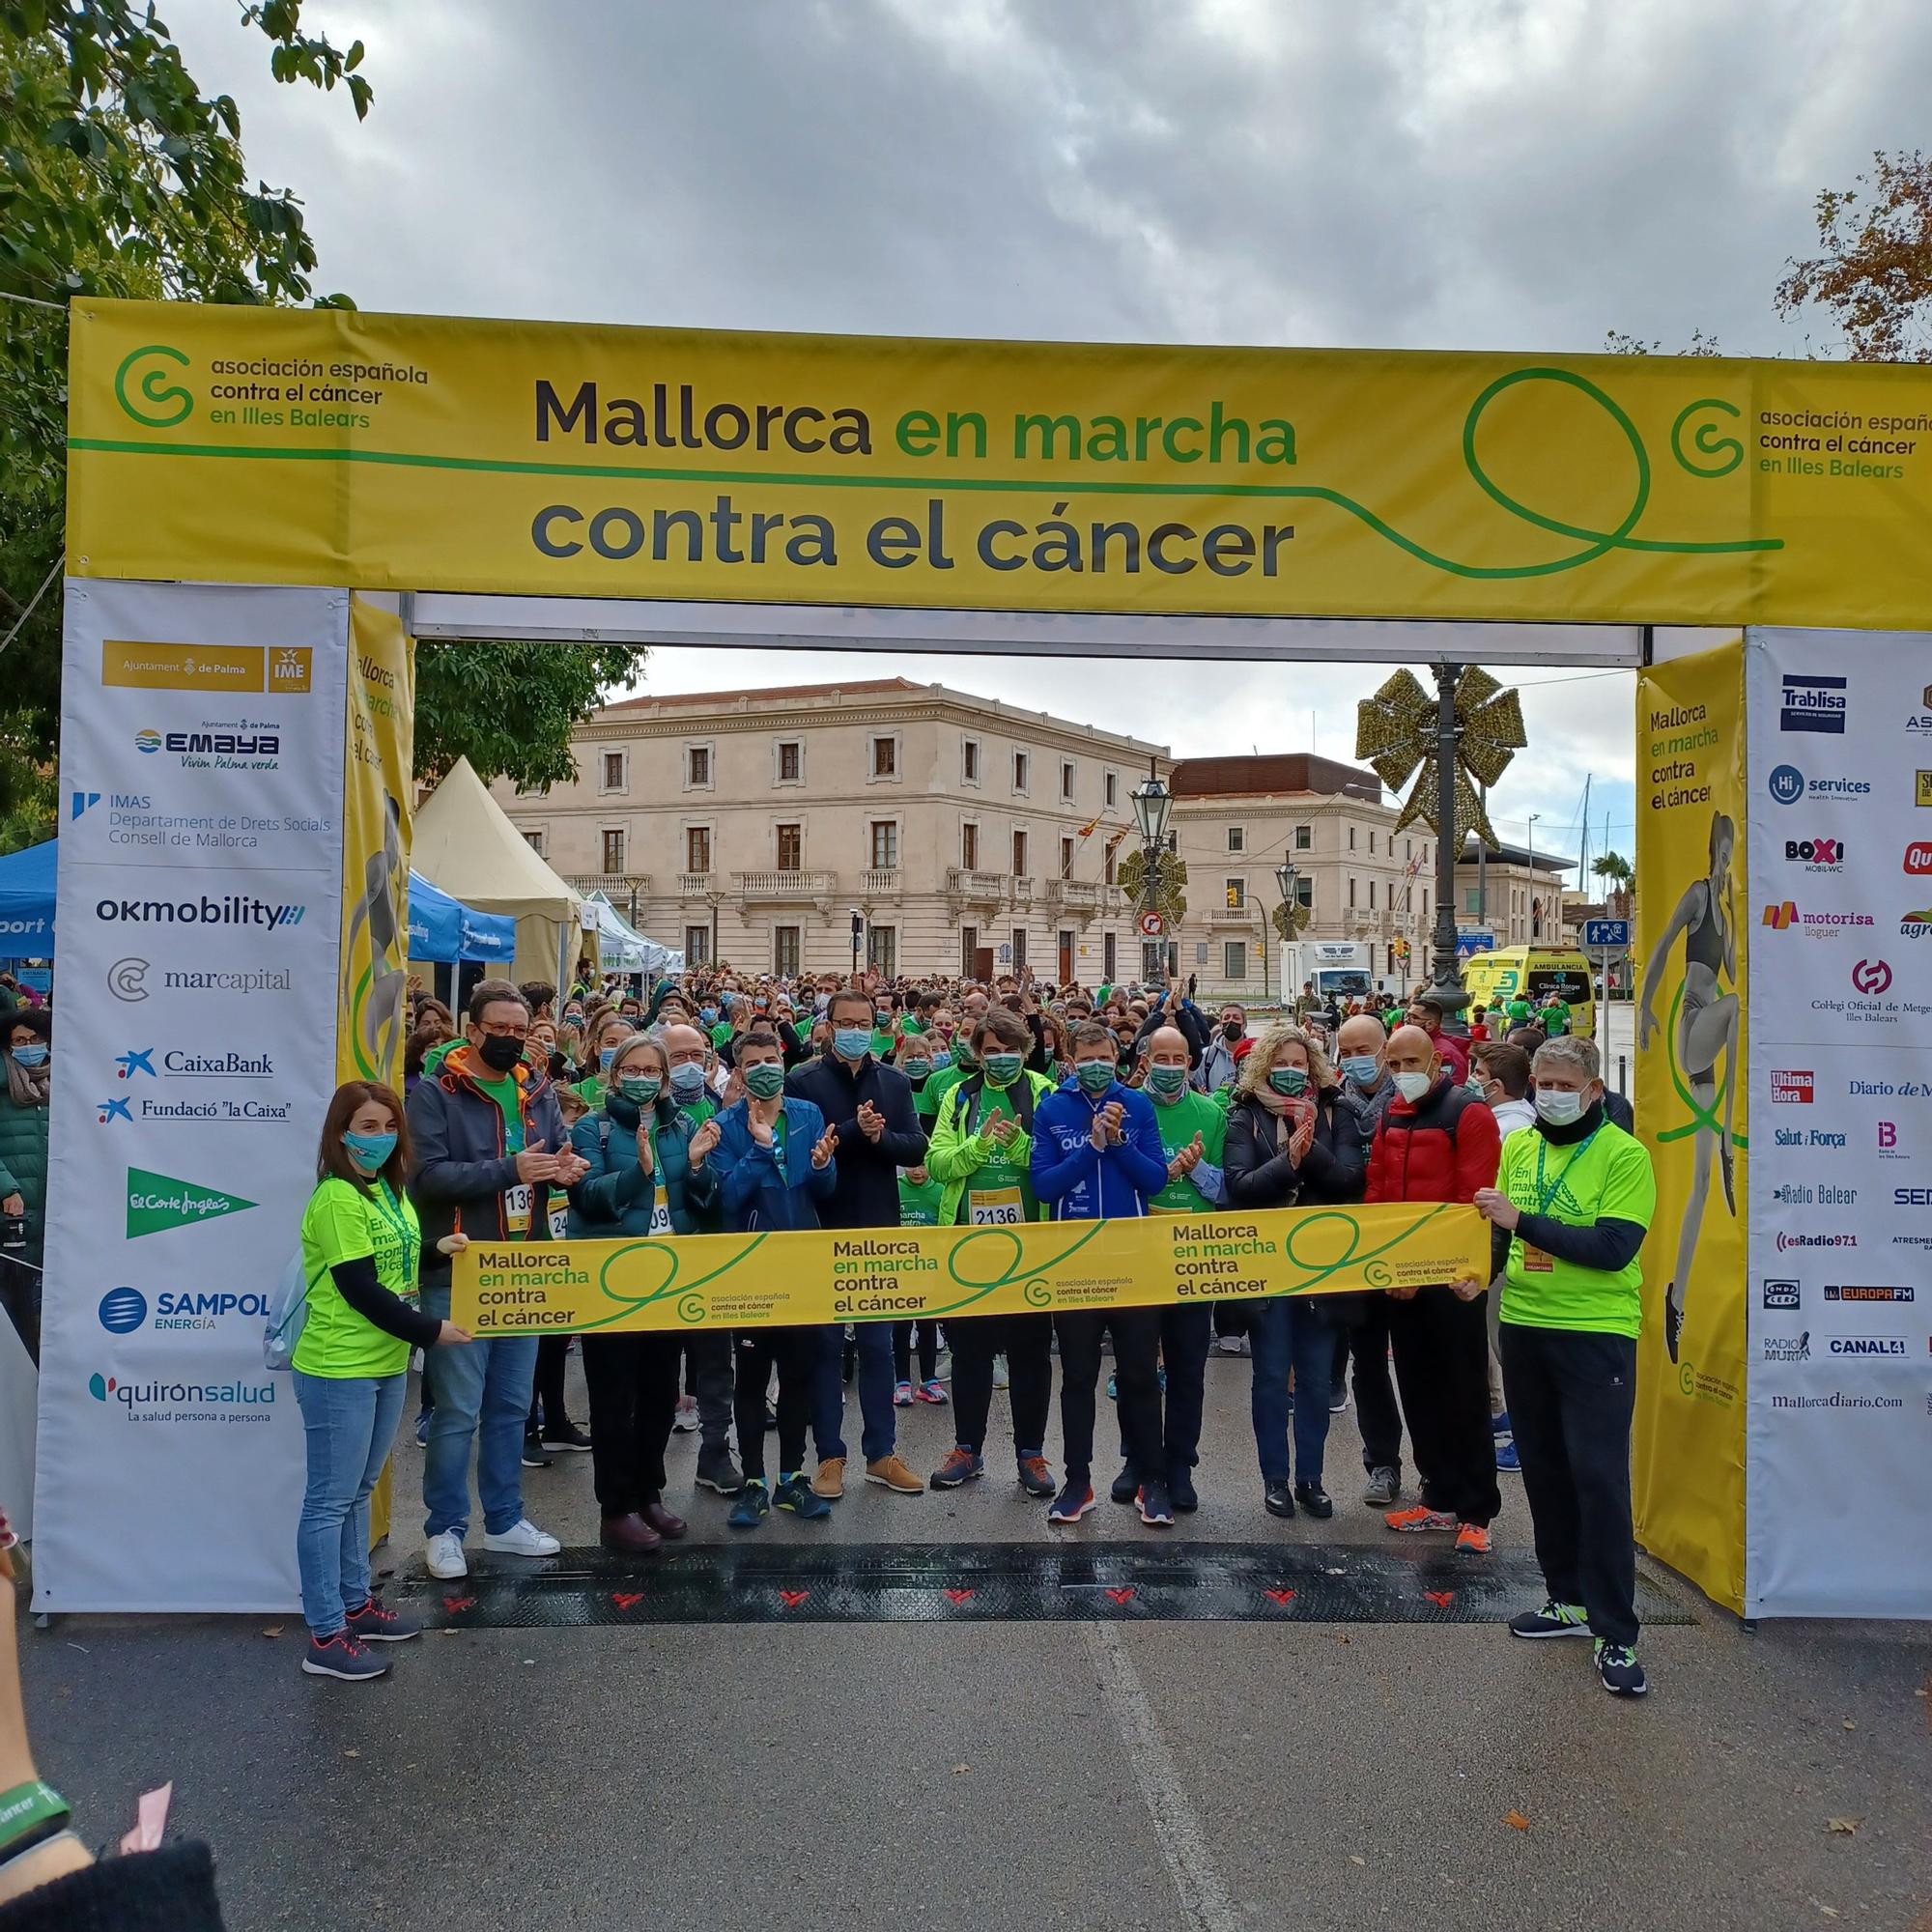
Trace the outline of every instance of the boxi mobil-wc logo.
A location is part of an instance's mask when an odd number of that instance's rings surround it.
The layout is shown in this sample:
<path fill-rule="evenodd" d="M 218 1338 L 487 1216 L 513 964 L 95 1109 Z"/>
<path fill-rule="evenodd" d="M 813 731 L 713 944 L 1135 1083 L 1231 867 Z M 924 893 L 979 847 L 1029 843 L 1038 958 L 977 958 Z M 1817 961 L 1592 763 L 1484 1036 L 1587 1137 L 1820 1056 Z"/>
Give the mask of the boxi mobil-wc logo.
<path fill-rule="evenodd" d="M 258 1205 L 254 1201 L 132 1167 L 128 1170 L 126 1237 L 130 1239 L 251 1209 Z"/>

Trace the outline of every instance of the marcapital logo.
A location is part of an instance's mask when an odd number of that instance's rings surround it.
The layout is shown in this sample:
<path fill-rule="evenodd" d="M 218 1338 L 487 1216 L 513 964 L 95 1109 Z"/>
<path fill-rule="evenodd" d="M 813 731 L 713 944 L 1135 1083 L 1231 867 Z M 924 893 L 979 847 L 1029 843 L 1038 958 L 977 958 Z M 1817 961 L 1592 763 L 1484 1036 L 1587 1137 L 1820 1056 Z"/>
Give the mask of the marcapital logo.
<path fill-rule="evenodd" d="M 1786 674 L 1782 680 L 1781 730 L 1844 735 L 1848 699 L 1846 696 L 1847 678 L 1835 676 Z"/>
<path fill-rule="evenodd" d="M 1892 971 L 1888 962 L 1881 959 L 1861 959 L 1852 969 L 1851 981 L 1855 991 L 1867 996 L 1878 996 L 1888 992 L 1892 982 Z"/>
<path fill-rule="evenodd" d="M 1812 1104 L 1814 1100 L 1814 1076 L 1811 1070 L 1774 1069 L 1771 1074 L 1771 1097 L 1774 1104 Z"/>
<path fill-rule="evenodd" d="M 106 977 L 109 991 L 116 998 L 130 1004 L 145 1001 L 149 996 L 145 986 L 145 980 L 151 963 L 144 959 L 129 957 L 116 961 L 109 967 Z"/>
<path fill-rule="evenodd" d="M 247 1210 L 259 1205 L 253 1201 L 143 1170 L 128 1168 L 127 1179 L 126 1238 L 131 1239 Z"/>
<path fill-rule="evenodd" d="M 1908 876 L 1932 876 L 1932 842 L 1913 841 L 1904 849 L 1903 869 Z"/>

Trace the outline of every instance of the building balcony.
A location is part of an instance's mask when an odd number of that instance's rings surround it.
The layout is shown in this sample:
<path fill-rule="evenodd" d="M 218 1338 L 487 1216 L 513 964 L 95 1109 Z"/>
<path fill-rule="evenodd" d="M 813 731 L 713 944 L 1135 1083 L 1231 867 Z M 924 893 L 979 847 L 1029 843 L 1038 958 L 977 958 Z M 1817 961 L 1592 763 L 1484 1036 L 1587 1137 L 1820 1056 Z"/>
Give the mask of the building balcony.
<path fill-rule="evenodd" d="M 1013 901 L 1016 905 L 1030 906 L 1033 902 L 1035 888 L 1035 881 L 1032 875 L 1015 875 L 1009 880 Z"/>
<path fill-rule="evenodd" d="M 1242 932 L 1260 932 L 1263 923 L 1260 903 L 1254 900 L 1248 900 L 1233 907 L 1224 903 L 1210 908 L 1207 913 L 1206 922 L 1209 928 Z"/>
<path fill-rule="evenodd" d="M 861 897 L 867 900 L 895 899 L 901 895 L 901 874 L 897 868 L 867 868 L 861 872 L 859 890 Z"/>
<path fill-rule="evenodd" d="M 838 875 L 833 871 L 797 869 L 731 873 L 732 894 L 743 903 L 812 903 L 838 892 Z"/>
<path fill-rule="evenodd" d="M 718 875 L 708 871 L 684 871 L 677 874 L 679 897 L 687 900 L 707 898 L 718 890 Z"/>
<path fill-rule="evenodd" d="M 571 875 L 565 881 L 574 891 L 584 895 L 600 892 L 613 904 L 620 904 L 630 899 L 641 899 L 649 896 L 652 884 L 651 875 L 625 873 Z"/>
<path fill-rule="evenodd" d="M 950 895 L 962 899 L 971 904 L 996 906 L 1006 903 L 1008 896 L 1008 881 L 1006 876 L 995 872 L 953 867 L 947 869 L 947 890 Z"/>

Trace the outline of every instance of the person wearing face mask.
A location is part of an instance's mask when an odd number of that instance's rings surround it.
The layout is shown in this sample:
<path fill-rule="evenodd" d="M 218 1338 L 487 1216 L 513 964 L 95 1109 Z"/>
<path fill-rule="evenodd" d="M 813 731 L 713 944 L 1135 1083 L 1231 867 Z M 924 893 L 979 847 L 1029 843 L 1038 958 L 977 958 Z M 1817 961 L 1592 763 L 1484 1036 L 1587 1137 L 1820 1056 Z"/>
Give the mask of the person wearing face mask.
<path fill-rule="evenodd" d="M 39 1363 L 47 1162 L 51 1016 L 46 1010 L 19 1008 L 3 1017 L 7 1032 L 6 1085 L 0 1095 L 0 1214 L 23 1222 L 24 1244 L 0 1257 L 0 1297 L 31 1359 Z"/>
<path fill-rule="evenodd" d="M 588 1029 L 584 1077 L 575 1090 L 592 1112 L 602 1107 L 609 1071 L 619 1044 L 631 1035 L 631 1026 L 611 1010 L 592 1021 Z"/>
<path fill-rule="evenodd" d="M 720 1198 L 719 1179 L 709 1160 L 721 1133 L 715 1119 L 693 1127 L 670 1092 L 668 1057 L 661 1041 L 635 1034 L 617 1050 L 602 1113 L 588 1115 L 574 1128 L 573 1144 L 586 1170 L 570 1190 L 570 1238 L 674 1239 L 716 1228 Z M 665 1505 L 665 1453 L 672 1429 L 687 1337 L 679 1332 L 588 1333 L 582 1338 L 582 1363 L 590 1408 L 593 1477 L 605 1548 L 647 1555 L 685 1534 L 687 1524 Z M 729 1457 L 720 1429 L 714 1447 Z M 730 1404 L 727 1358 L 724 1403 Z M 715 1376 L 721 1366 L 707 1359 L 704 1370 Z"/>
<path fill-rule="evenodd" d="M 1501 1316 L 1503 1368 L 1539 1562 L 1549 1596 L 1543 1606 L 1512 1619 L 1511 1634 L 1527 1639 L 1592 1636 L 1600 1682 L 1614 1696 L 1643 1695 L 1648 1686 L 1638 1658 L 1631 1490 L 1631 1440 L 1641 1316 L 1640 1249 L 1657 1207 L 1651 1156 L 1642 1144 L 1605 1119 L 1599 1051 L 1587 1037 L 1557 1037 L 1541 1047 L 1534 1062 L 1537 1123 L 1505 1143 L 1496 1185 L 1477 1191 L 1474 1202 L 1506 1248 Z"/>
<path fill-rule="evenodd" d="M 1234 1048 L 1247 1034 L 1247 1014 L 1238 1003 L 1229 1002 L 1221 1008 L 1213 1034 L 1207 1042 L 1194 1074 L 1194 1085 L 1204 1094 L 1216 1094 L 1235 1085 L 1236 1069 Z"/>
<path fill-rule="evenodd" d="M 1031 1176 L 1032 1133 L 1037 1112 L 1053 1091 L 1047 1081 L 1023 1064 L 1032 1039 L 1021 1017 L 996 1007 L 980 1021 L 973 1071 L 948 1092 L 935 1124 L 926 1165 L 941 1187 L 939 1226 L 1012 1226 L 1040 1218 Z M 1043 1312 L 948 1319 L 948 1337 L 953 1352 L 955 1444 L 931 1478 L 934 1489 L 952 1489 L 981 1476 L 997 1355 L 1007 1358 L 1018 1484 L 1031 1494 L 1048 1500 L 1056 1490 L 1043 1451 L 1051 1400 L 1051 1318 Z"/>
<path fill-rule="evenodd" d="M 1471 1045 L 1471 1090 L 1483 1097 L 1494 1115 L 1505 1146 L 1513 1135 L 1534 1126 L 1536 1110 L 1527 1096 L 1532 1066 L 1527 1054 L 1504 1041 L 1492 1041 Z M 1499 1264 L 1486 1299 L 1489 1339 L 1489 1395 L 1498 1472 L 1520 1473 L 1520 1463 L 1506 1405 L 1500 1359 L 1499 1322 L 1502 1281 Z"/>
<path fill-rule="evenodd" d="M 1231 1205 L 1245 1209 L 1358 1202 L 1365 1184 L 1363 1116 L 1318 1042 L 1305 1029 L 1279 1023 L 1265 1030 L 1244 1061 L 1226 1126 L 1227 1195 Z M 1333 1517 L 1333 1504 L 1322 1483 L 1334 1360 L 1341 1337 L 1360 1313 L 1355 1296 L 1264 1297 L 1250 1311 L 1253 1374 L 1251 1410 L 1266 1510 L 1280 1518 L 1293 1517 L 1297 1505 L 1319 1520 Z M 1291 1492 L 1289 1422 L 1293 1413 L 1294 1484 Z"/>
<path fill-rule="evenodd" d="M 1036 1108 L 1030 1171 L 1035 1193 L 1056 1221 L 1145 1217 L 1151 1200 L 1169 1180 L 1169 1166 L 1151 1101 L 1118 1079 L 1119 1040 L 1107 1026 L 1090 1020 L 1073 1028 L 1070 1038 L 1074 1077 Z M 1118 1308 L 1106 1311 L 1066 1310 L 1054 1319 L 1062 1364 L 1062 1427 L 1066 1468 L 1063 1488 L 1047 1512 L 1050 1524 L 1073 1523 L 1094 1507 L 1091 1464 L 1101 1338 L 1112 1333 L 1120 1419 L 1129 1457 L 1143 1474 L 1137 1501 L 1142 1521 L 1151 1526 L 1173 1526 L 1173 1505 L 1166 1482 L 1157 1366 L 1160 1327 L 1157 1308 Z"/>
<path fill-rule="evenodd" d="M 1421 1506 L 1389 1514 L 1387 1526 L 1402 1533 L 1455 1531 L 1457 1551 L 1473 1556 L 1491 1553 L 1489 1525 L 1500 1508 L 1488 1392 L 1488 1327 L 1482 1287 L 1445 1284 L 1387 1291 L 1389 1326 L 1397 1378 L 1422 1484 Z M 1404 1025 L 1389 1039 L 1385 1059 L 1398 1093 L 1383 1114 L 1369 1152 L 1366 1201 L 1466 1203 L 1493 1184 L 1501 1151 L 1496 1118 L 1453 1073 L 1423 1028 Z"/>
<path fill-rule="evenodd" d="M 410 1187 L 426 1238 L 421 1295 L 424 1312 L 446 1321 L 450 1311 L 450 1269 L 440 1243 L 452 1232 L 502 1243 L 541 1239 L 547 1235 L 549 1195 L 580 1179 L 583 1164 L 567 1145 L 552 1084 L 523 1063 L 529 1014 L 520 991 L 507 981 L 485 980 L 471 992 L 465 1037 L 421 1083 L 408 1103 L 408 1124 L 416 1158 Z M 431 1575 L 444 1580 L 469 1574 L 463 1545 L 469 1518 L 469 1464 L 474 1443 L 487 1548 L 506 1555 L 554 1555 L 558 1542 L 524 1517 L 521 1484 L 522 1444 L 533 1392 L 538 1338 L 517 1336 L 480 1340 L 439 1357 L 423 1470 L 426 1563 Z"/>
<path fill-rule="evenodd" d="M 296 1539 L 303 1613 L 310 1636 L 299 1665 L 303 1673 L 355 1682 L 383 1675 L 389 1666 L 367 1647 L 415 1637 L 421 1625 L 376 1601 L 370 1583 L 369 1499 L 393 1444 L 404 1403 L 411 1350 L 475 1346 L 467 1330 L 417 1306 L 421 1228 L 405 1185 L 412 1152 L 401 1101 L 386 1086 L 353 1081 L 337 1088 L 325 1116 L 314 1189 L 302 1217 L 300 1238 L 306 1286 L 300 1305 L 304 1321 L 291 1356 L 295 1392 L 304 1426 L 306 1480 Z M 446 1257 L 464 1245 L 465 1236 L 451 1233 L 440 1244 Z"/>
<path fill-rule="evenodd" d="M 906 1033 L 898 1041 L 891 1056 L 892 1064 L 906 1079 L 912 1094 L 915 1114 L 923 1130 L 930 1135 L 934 1110 L 925 1097 L 925 1091 L 934 1076 L 931 1037 L 923 1031 Z"/>
<path fill-rule="evenodd" d="M 1443 1032 L 1444 1009 L 1433 1000 L 1419 998 L 1411 1003 L 1406 1015 L 1406 1024 L 1419 1028 L 1428 1035 L 1433 1048 L 1449 1068 L 1453 1079 L 1460 1084 L 1467 1084 L 1469 1069 L 1467 1041 Z"/>
<path fill-rule="evenodd" d="M 833 1029 L 832 1054 L 794 1068 L 784 1081 L 787 1094 L 811 1102 L 836 1131 L 838 1156 L 836 1186 L 819 1210 L 822 1225 L 838 1230 L 894 1229 L 899 1225 L 897 1170 L 926 1161 L 927 1146 L 905 1076 L 871 1053 L 871 1028 L 876 1009 L 869 995 L 850 987 L 834 994 L 827 1014 Z M 897 1453 L 891 1324 L 866 1321 L 855 1326 L 866 1481 L 903 1494 L 923 1493 L 925 1486 Z M 819 1462 L 812 1485 L 817 1495 L 836 1501 L 842 1494 L 846 1452 L 843 1437 L 842 1323 L 822 1330 L 820 1367 L 812 1418 Z"/>

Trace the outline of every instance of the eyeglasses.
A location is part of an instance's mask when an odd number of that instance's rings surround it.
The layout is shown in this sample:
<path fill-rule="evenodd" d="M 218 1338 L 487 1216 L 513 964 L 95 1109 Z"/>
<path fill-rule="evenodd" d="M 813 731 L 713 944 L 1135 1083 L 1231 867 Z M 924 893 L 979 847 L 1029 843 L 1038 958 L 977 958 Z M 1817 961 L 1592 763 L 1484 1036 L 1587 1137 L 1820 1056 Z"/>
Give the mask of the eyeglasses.
<path fill-rule="evenodd" d="M 522 1041 L 527 1038 L 527 1028 L 514 1023 L 505 1024 L 501 1023 L 494 1024 L 478 1022 L 478 1028 L 486 1037 L 508 1038 Z"/>

